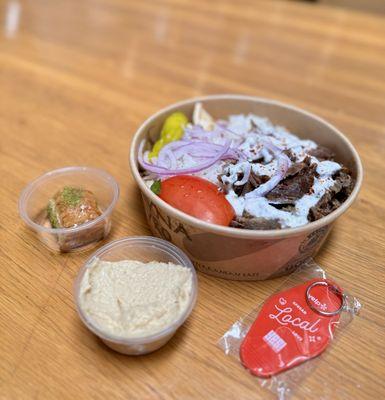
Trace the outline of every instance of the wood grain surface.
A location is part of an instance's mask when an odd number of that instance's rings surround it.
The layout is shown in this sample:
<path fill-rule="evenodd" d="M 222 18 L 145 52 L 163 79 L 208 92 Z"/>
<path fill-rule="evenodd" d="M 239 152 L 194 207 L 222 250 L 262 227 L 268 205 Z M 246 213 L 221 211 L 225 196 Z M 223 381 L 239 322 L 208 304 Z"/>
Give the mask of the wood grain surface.
<path fill-rule="evenodd" d="M 385 302 L 384 245 L 385 67 L 385 20 L 383 16 L 309 3 L 272 1 L 194 0 L 135 1 L 131 0 L 10 0 L 0 2 L 0 136 L 1 140 L 0 277 L 0 399 L 269 399 L 274 397 L 216 346 L 216 342 L 233 322 L 263 300 L 282 283 L 282 279 L 264 282 L 230 282 L 199 274 L 199 299 L 194 313 L 168 345 L 152 355 L 134 358 L 121 355 L 109 350 L 82 325 L 75 311 L 72 294 L 73 282 L 78 270 L 90 252 L 70 255 L 56 255 L 49 252 L 23 224 L 18 215 L 17 202 L 21 190 L 31 180 L 48 170 L 69 165 L 88 165 L 103 168 L 115 176 L 121 186 L 121 197 L 116 208 L 110 240 L 132 235 L 149 235 L 139 195 L 129 171 L 128 154 L 130 139 L 140 123 L 158 109 L 178 100 L 204 94 L 221 93 L 242 93 L 278 99 L 312 111 L 333 123 L 349 137 L 361 155 L 365 170 L 364 185 L 358 201 L 338 222 L 317 260 L 344 287 L 358 296 L 363 304 L 362 313 L 348 328 L 312 374 L 304 379 L 294 399 L 380 399 L 385 397 Z"/>

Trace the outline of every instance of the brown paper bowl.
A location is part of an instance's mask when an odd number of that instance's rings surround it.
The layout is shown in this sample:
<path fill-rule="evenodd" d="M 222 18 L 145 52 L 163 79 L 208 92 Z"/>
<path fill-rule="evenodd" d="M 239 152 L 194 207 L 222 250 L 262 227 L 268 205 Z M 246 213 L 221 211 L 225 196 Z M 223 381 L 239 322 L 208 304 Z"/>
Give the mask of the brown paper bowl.
<path fill-rule="evenodd" d="M 158 112 L 145 121 L 134 135 L 130 152 L 130 164 L 133 175 L 141 191 L 148 223 L 154 235 L 170 241 L 179 247 L 190 257 L 197 269 L 208 274 L 227 279 L 242 280 L 260 280 L 286 274 L 292 271 L 306 259 L 316 255 L 331 229 L 333 224 L 351 205 L 357 196 L 361 186 L 363 173 L 360 159 L 355 149 L 345 136 L 329 123 L 318 117 L 298 108 L 275 101 L 240 95 L 214 95 L 184 101 L 172 105 Z M 166 117 L 174 111 L 182 111 L 191 118 L 194 105 L 198 101 L 202 101 L 206 110 L 216 118 L 226 118 L 232 114 L 241 114 L 253 113 L 270 119 L 273 123 L 284 126 L 290 131 L 302 138 L 311 139 L 322 145 L 329 147 L 335 152 L 337 160 L 350 168 L 356 181 L 354 190 L 342 206 L 324 218 L 300 227 L 277 230 L 254 231 L 220 226 L 204 222 L 188 215 L 170 206 L 154 194 L 145 184 L 138 171 L 137 158 L 138 148 L 142 139 L 150 137 L 156 140 Z"/>

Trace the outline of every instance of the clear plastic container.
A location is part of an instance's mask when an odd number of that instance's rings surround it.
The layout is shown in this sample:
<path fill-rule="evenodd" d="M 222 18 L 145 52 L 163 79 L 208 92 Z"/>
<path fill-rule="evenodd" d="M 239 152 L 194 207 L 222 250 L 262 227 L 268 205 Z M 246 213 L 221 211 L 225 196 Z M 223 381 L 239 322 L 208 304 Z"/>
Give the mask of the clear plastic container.
<path fill-rule="evenodd" d="M 197 279 L 195 270 L 189 258 L 178 248 L 174 245 L 164 240 L 149 236 L 141 237 L 129 237 L 112 242 L 104 246 L 94 253 L 86 262 L 79 272 L 75 282 L 75 301 L 79 315 L 84 324 L 109 347 L 118 352 L 130 355 L 140 355 L 149 353 L 154 351 L 165 345 L 189 316 L 193 309 L 196 302 L 197 292 Z M 98 258 L 104 261 L 111 261 L 134 260 L 145 262 L 157 261 L 166 263 L 170 262 L 181 265 L 191 270 L 193 278 L 192 292 L 189 305 L 184 313 L 170 325 L 161 331 L 151 336 L 136 338 L 127 338 L 114 336 L 104 332 L 94 325 L 92 321 L 85 314 L 81 308 L 79 299 L 81 283 L 85 272 L 87 268 L 94 258 Z"/>
<path fill-rule="evenodd" d="M 107 236 L 111 227 L 111 215 L 119 196 L 119 186 L 113 177 L 104 171 L 89 167 L 67 167 L 48 172 L 31 182 L 22 192 L 19 199 L 19 213 L 24 222 L 37 233 L 40 240 L 50 249 L 56 252 L 69 252 L 88 249 Z M 98 218 L 73 228 L 52 228 L 47 216 L 47 205 L 50 198 L 59 190 L 66 186 L 82 187 L 93 192 L 103 213 Z"/>

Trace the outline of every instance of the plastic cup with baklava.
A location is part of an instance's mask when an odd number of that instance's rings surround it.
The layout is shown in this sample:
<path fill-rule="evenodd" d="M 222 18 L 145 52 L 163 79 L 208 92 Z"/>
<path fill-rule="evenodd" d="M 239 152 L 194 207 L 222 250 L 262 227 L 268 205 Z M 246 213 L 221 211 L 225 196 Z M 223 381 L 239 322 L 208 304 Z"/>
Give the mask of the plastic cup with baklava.
<path fill-rule="evenodd" d="M 19 200 L 19 212 L 21 217 L 27 225 L 35 231 L 41 241 L 50 249 L 56 252 L 68 252 L 84 250 L 94 246 L 109 234 L 111 226 L 111 215 L 119 196 L 119 186 L 113 177 L 103 170 L 89 167 L 67 167 L 48 172 L 31 182 L 23 191 Z"/>

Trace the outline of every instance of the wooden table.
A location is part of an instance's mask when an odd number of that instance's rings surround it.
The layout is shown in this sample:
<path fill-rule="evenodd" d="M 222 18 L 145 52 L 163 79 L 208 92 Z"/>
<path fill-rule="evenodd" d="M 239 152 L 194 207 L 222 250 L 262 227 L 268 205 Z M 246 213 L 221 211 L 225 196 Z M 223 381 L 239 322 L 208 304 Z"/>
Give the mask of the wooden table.
<path fill-rule="evenodd" d="M 129 170 L 127 158 L 130 140 L 140 122 L 160 108 L 178 100 L 202 94 L 219 93 L 242 93 L 278 99 L 307 109 L 327 119 L 346 133 L 361 154 L 366 174 L 360 198 L 351 210 L 339 220 L 317 261 L 346 288 L 355 293 L 363 303 L 362 313 L 348 328 L 332 351 L 323 356 L 324 362 L 305 380 L 294 399 L 379 399 L 384 397 L 385 355 L 384 197 L 385 113 L 385 18 L 375 15 L 306 3 L 271 1 L 193 0 L 142 1 L 114 0 L 42 0 L 26 1 L 1 1 L 0 96 L 1 177 L 0 270 L 0 399 L 266 399 L 274 397 L 262 388 L 238 365 L 222 353 L 215 343 L 233 322 L 275 290 L 283 279 L 254 283 L 224 281 L 199 274 L 199 300 L 193 315 L 168 345 L 154 354 L 138 358 L 123 356 L 108 350 L 81 324 L 74 307 L 72 295 L 73 281 L 79 268 L 90 253 L 67 255 L 52 255 L 23 224 L 17 213 L 17 201 L 21 190 L 28 182 L 45 171 L 67 165 L 89 165 L 106 169 L 116 177 L 121 187 L 121 196 L 114 215 L 114 228 L 108 240 L 134 235 L 149 234 L 140 199 Z"/>

